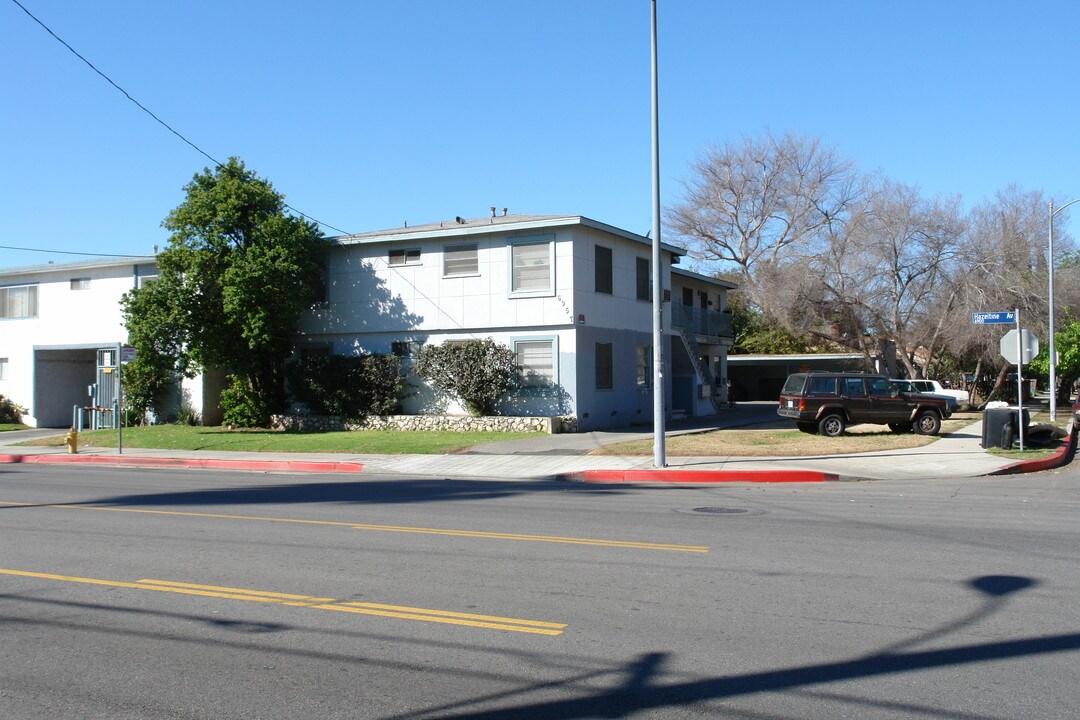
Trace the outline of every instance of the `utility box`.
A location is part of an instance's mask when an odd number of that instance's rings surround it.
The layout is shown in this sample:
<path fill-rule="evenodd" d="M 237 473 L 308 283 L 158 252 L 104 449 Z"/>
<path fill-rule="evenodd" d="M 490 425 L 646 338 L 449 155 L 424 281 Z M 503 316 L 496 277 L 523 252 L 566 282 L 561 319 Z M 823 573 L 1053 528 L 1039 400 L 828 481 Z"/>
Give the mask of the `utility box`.
<path fill-rule="evenodd" d="M 983 419 L 981 447 L 986 448 L 998 448 L 1011 449 L 1018 436 L 1021 421 L 1026 432 L 1029 422 L 1029 413 L 1027 409 L 1023 410 L 1022 420 L 1018 418 L 1018 407 L 1005 407 L 1003 408 L 991 408 L 983 410 Z"/>

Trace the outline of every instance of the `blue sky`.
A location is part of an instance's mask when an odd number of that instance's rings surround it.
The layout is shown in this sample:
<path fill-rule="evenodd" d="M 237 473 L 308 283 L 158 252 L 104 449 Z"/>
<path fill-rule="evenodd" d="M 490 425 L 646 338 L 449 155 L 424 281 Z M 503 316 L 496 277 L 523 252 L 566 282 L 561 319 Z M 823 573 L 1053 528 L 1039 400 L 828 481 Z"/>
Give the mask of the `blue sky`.
<path fill-rule="evenodd" d="M 650 228 L 649 1 L 645 0 L 439 0 L 284 2 L 277 0 L 154 2 L 130 0 L 63 1 L 19 0 L 40 20 L 146 107 L 216 159 L 237 155 L 305 213 L 351 233 L 486 214 L 492 205 L 518 213 L 580 214 L 643 234 Z M 705 148 L 769 130 L 819 136 L 863 167 L 919 187 L 926 194 L 960 194 L 968 206 L 1013 183 L 1068 202 L 1080 194 L 1080 1 L 886 2 L 659 0 L 662 190 L 665 205 L 678 197 L 689 165 Z M 182 186 L 209 161 L 148 117 L 8 0 L 0 0 L 0 52 L 5 100 L 0 126 L 5 149 L 0 179 L 0 245 L 74 252 L 142 254 L 167 241 L 159 222 L 183 199 Z M 0 249 L 0 267 L 75 260 L 77 256 Z M 1080 236 L 1080 222 L 1070 219 L 1057 228 Z"/>

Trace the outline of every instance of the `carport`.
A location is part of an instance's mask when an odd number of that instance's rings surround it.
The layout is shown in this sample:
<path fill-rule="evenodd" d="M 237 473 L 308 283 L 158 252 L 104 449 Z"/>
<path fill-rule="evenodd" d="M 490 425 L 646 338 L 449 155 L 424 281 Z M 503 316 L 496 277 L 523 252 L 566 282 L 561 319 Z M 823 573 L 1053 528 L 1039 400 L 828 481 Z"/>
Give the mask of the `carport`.
<path fill-rule="evenodd" d="M 83 406 L 88 404 L 88 387 L 96 382 L 97 350 L 103 347 L 110 347 L 110 343 L 104 342 L 99 344 L 63 346 L 34 346 L 34 382 L 32 415 L 37 427 L 70 427 L 72 420 L 72 408 L 76 405 Z"/>
<path fill-rule="evenodd" d="M 779 396 L 784 382 L 789 374 L 797 372 L 820 371 L 868 371 L 866 358 L 860 353 L 832 354 L 766 355 L 729 355 L 727 359 L 729 376 L 736 401 L 770 400 L 775 401 Z"/>

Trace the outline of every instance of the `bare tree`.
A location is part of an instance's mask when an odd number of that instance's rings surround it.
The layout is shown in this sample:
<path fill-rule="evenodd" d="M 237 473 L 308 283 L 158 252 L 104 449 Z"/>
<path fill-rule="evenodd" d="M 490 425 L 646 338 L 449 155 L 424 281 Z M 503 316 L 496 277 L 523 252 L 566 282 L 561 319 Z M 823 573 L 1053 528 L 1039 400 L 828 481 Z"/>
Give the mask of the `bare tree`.
<path fill-rule="evenodd" d="M 684 183 L 685 198 L 666 212 L 666 225 L 690 250 L 693 257 L 708 264 L 734 264 L 740 273 L 745 291 L 753 303 L 769 312 L 769 287 L 760 282 L 754 271 L 758 265 L 778 267 L 797 255 L 790 251 L 797 246 L 803 254 L 819 243 L 861 193 L 860 181 L 852 163 L 830 148 L 823 147 L 818 138 L 807 138 L 791 133 L 778 138 L 770 133 L 760 140 L 745 137 L 741 142 L 709 149 L 692 167 L 692 178 Z"/>

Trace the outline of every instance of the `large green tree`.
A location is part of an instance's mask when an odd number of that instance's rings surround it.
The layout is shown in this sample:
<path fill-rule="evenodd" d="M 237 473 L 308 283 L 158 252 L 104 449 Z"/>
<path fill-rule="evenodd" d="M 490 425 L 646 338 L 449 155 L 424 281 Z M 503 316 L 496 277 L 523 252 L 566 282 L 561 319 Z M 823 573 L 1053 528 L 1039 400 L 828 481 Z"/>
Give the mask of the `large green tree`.
<path fill-rule="evenodd" d="M 233 383 L 223 403 L 228 422 L 249 426 L 266 424 L 269 413 L 280 409 L 284 403 L 282 367 L 291 350 L 293 329 L 301 312 L 313 303 L 321 272 L 318 256 L 326 242 L 315 223 L 287 214 L 283 195 L 234 157 L 224 164 L 197 174 L 184 189 L 187 198 L 167 216 L 161 225 L 172 233 L 165 249 L 156 257 L 160 277 L 124 297 L 123 308 L 130 341 L 149 364 L 189 375 L 204 368 L 224 368 L 233 374 Z"/>

